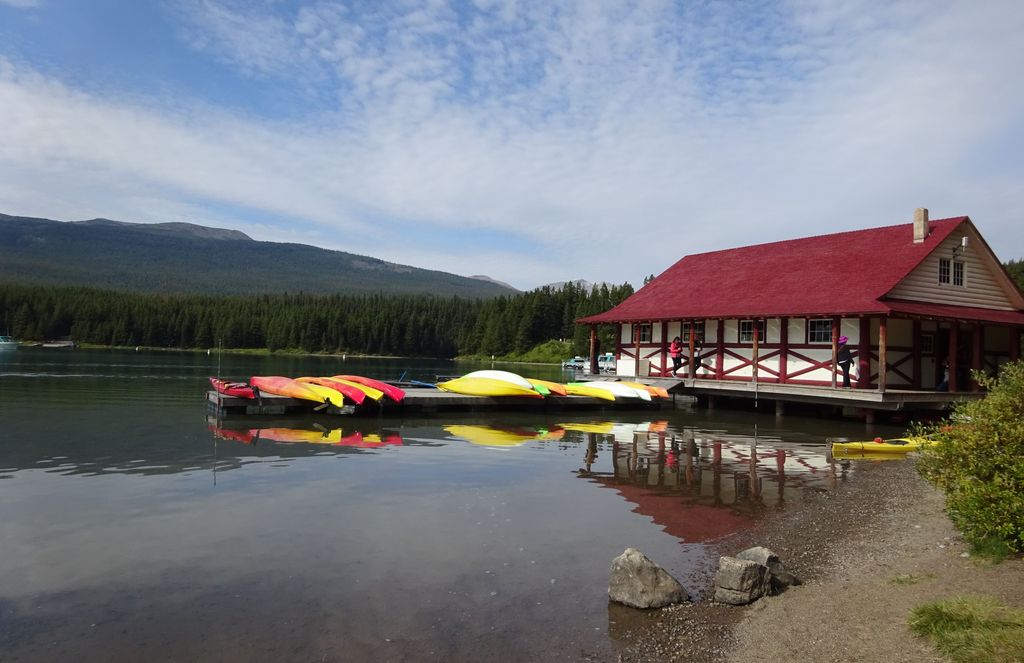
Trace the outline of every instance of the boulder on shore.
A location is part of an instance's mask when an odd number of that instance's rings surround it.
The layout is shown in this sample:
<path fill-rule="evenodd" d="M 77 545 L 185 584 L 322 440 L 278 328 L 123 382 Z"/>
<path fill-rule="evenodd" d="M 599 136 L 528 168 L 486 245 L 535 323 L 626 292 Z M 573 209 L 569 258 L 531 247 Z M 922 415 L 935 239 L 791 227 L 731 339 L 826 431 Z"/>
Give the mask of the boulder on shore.
<path fill-rule="evenodd" d="M 790 586 L 802 584 L 798 577 L 786 570 L 779 557 L 769 549 L 762 546 L 758 546 L 742 551 L 735 556 L 739 559 L 753 561 L 767 567 L 770 574 L 771 593 L 776 594 L 780 593 Z"/>
<path fill-rule="evenodd" d="M 724 556 L 719 559 L 719 566 L 715 579 L 715 590 L 714 601 L 734 605 L 745 605 L 757 600 L 766 595 L 770 588 L 770 573 L 767 566 L 754 561 Z"/>
<path fill-rule="evenodd" d="M 612 601 L 638 608 L 659 608 L 672 604 L 689 600 L 688 594 L 679 582 L 661 567 L 635 548 L 628 548 L 612 561 L 608 593 Z"/>

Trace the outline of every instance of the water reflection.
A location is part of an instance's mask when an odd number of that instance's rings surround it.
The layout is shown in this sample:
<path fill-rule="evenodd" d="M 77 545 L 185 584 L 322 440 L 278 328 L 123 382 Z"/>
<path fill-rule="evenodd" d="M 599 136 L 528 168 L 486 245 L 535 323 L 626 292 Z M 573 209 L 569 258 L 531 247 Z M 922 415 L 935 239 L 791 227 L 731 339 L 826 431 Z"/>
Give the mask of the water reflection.
<path fill-rule="evenodd" d="M 306 427 L 295 424 L 286 425 L 266 423 L 255 426 L 245 423 L 229 426 L 221 421 L 214 420 L 207 425 L 215 437 L 254 446 L 261 442 L 271 442 L 289 444 L 299 443 L 361 448 L 375 448 L 385 446 L 401 446 L 403 442 L 401 435 L 396 431 L 379 430 L 374 432 L 366 432 L 338 427 L 330 428 L 322 424 L 314 423 Z"/>
<path fill-rule="evenodd" d="M 800 491 L 830 489 L 849 472 L 850 464 L 830 458 L 825 449 L 789 444 L 777 437 L 768 438 L 695 429 L 672 430 L 666 421 L 653 421 L 636 424 L 604 423 L 574 425 L 574 429 L 587 436 L 584 466 L 578 470 L 578 476 L 616 491 L 622 498 L 635 505 L 634 512 L 647 516 L 682 543 L 709 542 L 742 529 L 757 512 L 768 507 L 782 508 L 787 498 Z M 601 441 L 611 445 L 610 469 L 595 470 Z"/>

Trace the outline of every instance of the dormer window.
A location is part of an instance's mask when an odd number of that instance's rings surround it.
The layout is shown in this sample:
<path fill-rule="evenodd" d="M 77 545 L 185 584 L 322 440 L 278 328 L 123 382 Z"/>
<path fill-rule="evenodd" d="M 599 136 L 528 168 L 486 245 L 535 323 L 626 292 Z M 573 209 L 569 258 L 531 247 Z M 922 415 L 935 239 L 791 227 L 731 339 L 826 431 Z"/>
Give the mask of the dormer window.
<path fill-rule="evenodd" d="M 945 258 L 939 258 L 938 278 L 939 284 L 951 284 L 955 286 L 964 286 L 964 281 L 965 267 L 964 262 Z"/>

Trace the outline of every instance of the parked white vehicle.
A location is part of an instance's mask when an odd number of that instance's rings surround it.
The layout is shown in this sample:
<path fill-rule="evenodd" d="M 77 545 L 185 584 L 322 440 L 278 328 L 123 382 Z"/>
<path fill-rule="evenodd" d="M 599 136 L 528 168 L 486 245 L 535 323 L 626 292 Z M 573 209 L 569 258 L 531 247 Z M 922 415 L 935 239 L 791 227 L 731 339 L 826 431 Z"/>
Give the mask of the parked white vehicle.
<path fill-rule="evenodd" d="M 590 361 L 580 356 L 576 356 L 571 359 L 563 361 L 562 365 L 563 369 L 570 369 L 579 372 L 590 373 Z M 602 353 L 598 358 L 599 372 L 603 374 L 614 374 L 616 370 L 616 360 L 614 354 L 610 353 Z"/>

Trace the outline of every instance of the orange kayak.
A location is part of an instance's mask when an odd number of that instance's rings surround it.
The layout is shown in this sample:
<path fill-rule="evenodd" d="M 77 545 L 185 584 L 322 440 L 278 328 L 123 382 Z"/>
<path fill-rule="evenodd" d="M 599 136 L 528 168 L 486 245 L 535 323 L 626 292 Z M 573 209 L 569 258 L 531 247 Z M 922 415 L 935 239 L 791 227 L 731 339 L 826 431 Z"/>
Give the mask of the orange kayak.
<path fill-rule="evenodd" d="M 338 375 L 333 377 L 336 379 L 341 379 L 369 386 L 382 392 L 395 402 L 401 402 L 405 396 L 404 390 L 384 382 L 362 376 L 350 375 Z"/>
<path fill-rule="evenodd" d="M 361 404 L 365 401 L 366 394 L 361 390 L 333 379 L 316 377 L 301 377 L 296 379 L 299 382 L 305 384 L 313 384 L 332 389 L 339 392 L 357 404 Z"/>
<path fill-rule="evenodd" d="M 279 376 L 253 376 L 250 380 L 250 385 L 255 388 L 267 393 L 321 403 L 325 402 L 323 397 L 315 393 L 303 384 L 291 378 Z"/>

